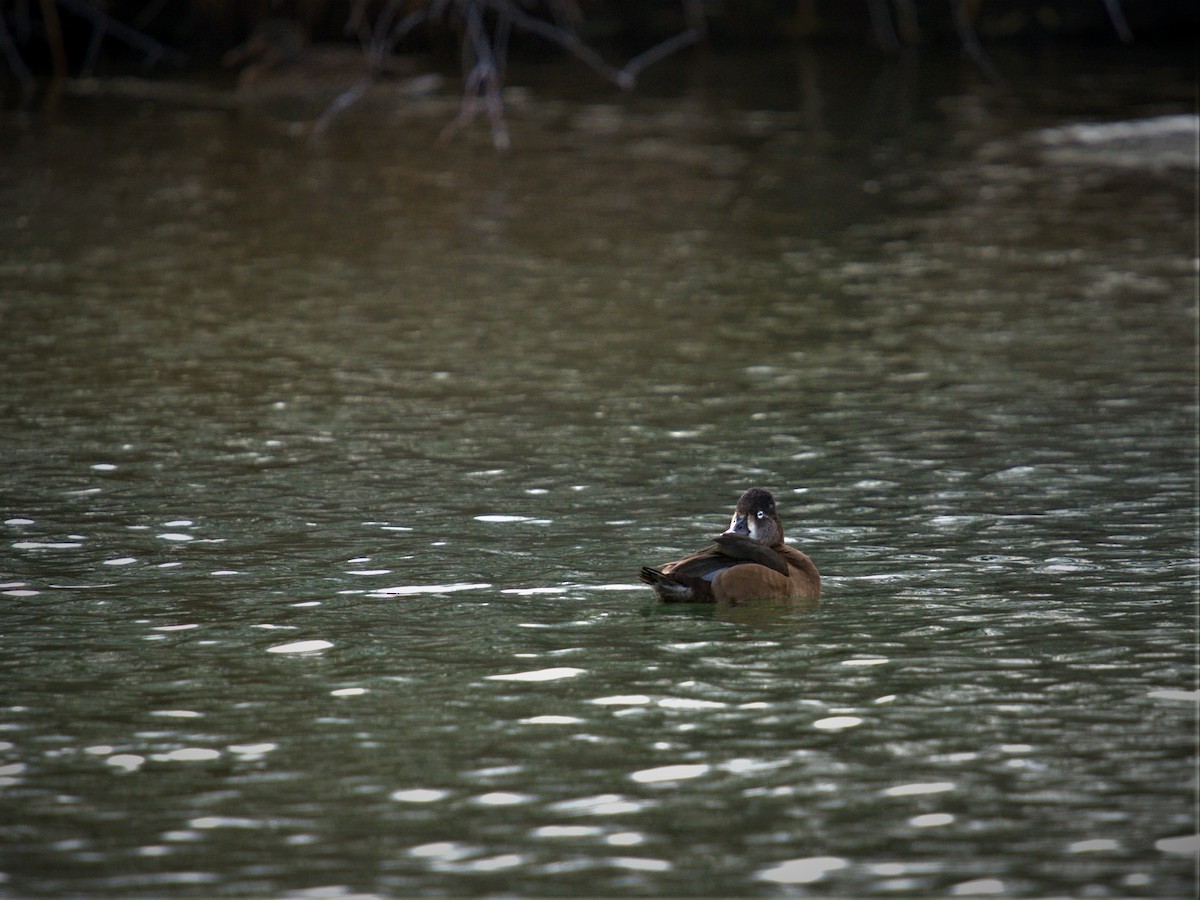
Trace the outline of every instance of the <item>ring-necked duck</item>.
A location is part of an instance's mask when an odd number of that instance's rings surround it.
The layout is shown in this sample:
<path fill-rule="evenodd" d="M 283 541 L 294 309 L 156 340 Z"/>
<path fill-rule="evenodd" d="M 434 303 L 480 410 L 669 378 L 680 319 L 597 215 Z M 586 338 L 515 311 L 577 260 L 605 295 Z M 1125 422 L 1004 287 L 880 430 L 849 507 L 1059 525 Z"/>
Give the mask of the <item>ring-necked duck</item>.
<path fill-rule="evenodd" d="M 715 538 L 713 546 L 658 568 L 642 567 L 640 579 L 652 586 L 660 599 L 666 602 L 721 603 L 735 604 L 750 600 L 816 600 L 820 594 L 820 575 L 809 557 L 784 543 L 783 529 L 772 494 L 762 488 L 751 488 L 740 497 L 728 529 Z"/>

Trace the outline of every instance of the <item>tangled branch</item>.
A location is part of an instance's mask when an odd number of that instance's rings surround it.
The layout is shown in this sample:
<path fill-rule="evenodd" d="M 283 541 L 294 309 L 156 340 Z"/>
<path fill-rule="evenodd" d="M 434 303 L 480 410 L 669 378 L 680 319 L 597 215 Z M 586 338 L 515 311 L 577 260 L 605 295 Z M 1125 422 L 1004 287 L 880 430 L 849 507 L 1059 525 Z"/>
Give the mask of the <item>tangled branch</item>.
<path fill-rule="evenodd" d="M 703 0 L 679 0 L 683 21 L 681 30 L 619 66 L 609 62 L 579 36 L 582 17 L 576 0 L 343 0 L 350 8 L 345 32 L 358 38 L 365 62 L 363 75 L 331 102 L 314 124 L 314 134 L 325 132 L 341 113 L 355 105 L 388 68 L 389 59 L 403 41 L 421 27 L 449 22 L 458 30 L 462 46 L 463 94 L 459 112 L 442 132 L 445 141 L 481 117 L 488 119 L 493 143 L 500 150 L 510 145 L 502 91 L 510 40 L 516 32 L 537 37 L 574 57 L 602 78 L 629 91 L 646 68 L 702 39 L 706 29 Z M 64 28 L 75 35 L 91 26 L 86 52 L 77 71 L 86 77 L 92 73 L 104 44 L 115 40 L 142 55 L 145 69 L 164 61 L 183 65 L 183 54 L 159 42 L 142 30 L 170 4 L 170 0 L 147 0 L 141 13 L 129 25 L 110 14 L 104 0 L 24 0 L 10 4 L 0 0 L 0 58 L 21 88 L 25 101 L 34 95 L 35 77 L 21 50 L 31 38 L 44 40 L 56 80 L 67 77 L 68 67 Z M 864 0 L 876 40 L 884 50 L 895 51 L 921 41 L 917 0 Z M 981 72 L 996 81 L 1002 78 L 987 54 L 976 30 L 982 0 L 945 0 L 961 50 Z M 1103 6 L 1114 32 L 1124 43 L 1134 39 L 1120 0 L 1093 0 Z"/>
<path fill-rule="evenodd" d="M 68 62 L 59 10 L 91 25 L 91 35 L 80 71 L 85 76 L 90 75 L 98 60 L 104 41 L 110 37 L 142 54 L 144 67 L 148 69 L 164 60 L 180 66 L 186 61 L 183 54 L 161 43 L 143 32 L 120 21 L 90 0 L 40 0 L 39 9 L 55 77 L 61 79 L 68 75 Z M 33 93 L 34 77 L 23 57 L 10 29 L 4 12 L 0 9 L 0 53 L 27 97 Z M 18 33 L 31 31 L 27 21 L 24 28 L 18 28 Z"/>
<path fill-rule="evenodd" d="M 700 40 L 704 33 L 703 0 L 681 0 L 686 24 L 683 30 L 625 63 L 624 67 L 614 67 L 580 38 L 576 29 L 580 17 L 571 0 L 554 0 L 548 4 L 550 19 L 533 15 L 513 0 L 432 0 L 418 9 L 405 12 L 403 0 L 389 0 L 371 27 L 368 23 L 367 0 L 356 0 L 346 29 L 362 39 L 367 58 L 366 72 L 360 80 L 337 97 L 317 120 L 313 130 L 319 134 L 329 127 L 337 116 L 357 102 L 383 70 L 385 58 L 419 25 L 453 16 L 461 25 L 463 42 L 464 94 L 459 114 L 441 133 L 444 141 L 485 113 L 489 119 L 493 144 L 500 151 L 510 146 L 501 89 L 510 39 L 515 29 L 541 38 L 568 52 L 605 79 L 628 91 L 647 67 L 673 53 Z"/>
<path fill-rule="evenodd" d="M 915 0 L 867 0 L 869 18 L 876 40 L 883 49 L 892 52 L 919 42 L 919 31 Z M 950 13 L 961 50 L 983 74 L 995 81 L 1002 81 L 1002 76 L 986 52 L 976 30 L 974 21 L 980 10 L 980 0 L 949 0 Z M 1133 41 L 1133 35 L 1125 17 L 1120 0 L 1101 0 L 1110 23 L 1121 41 L 1127 43 Z"/>

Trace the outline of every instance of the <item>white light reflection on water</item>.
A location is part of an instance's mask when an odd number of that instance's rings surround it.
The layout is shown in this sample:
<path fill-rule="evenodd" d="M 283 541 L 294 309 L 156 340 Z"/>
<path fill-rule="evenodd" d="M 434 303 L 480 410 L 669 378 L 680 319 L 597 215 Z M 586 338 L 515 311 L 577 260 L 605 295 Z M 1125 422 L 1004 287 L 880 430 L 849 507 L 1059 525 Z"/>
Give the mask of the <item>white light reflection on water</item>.
<path fill-rule="evenodd" d="M 607 859 L 607 863 L 618 868 L 638 872 L 667 872 L 674 868 L 673 864 L 667 860 L 655 858 L 618 856 Z"/>
<path fill-rule="evenodd" d="M 585 669 L 570 667 L 551 667 L 551 668 L 511 673 L 491 675 L 485 676 L 489 680 L 500 681 L 529 682 L 533 683 L 559 680 L 578 676 L 587 673 Z"/>
<path fill-rule="evenodd" d="M 700 777 L 706 775 L 712 770 L 712 766 L 704 763 L 698 764 L 676 764 L 651 768 L 634 772 L 629 777 L 634 781 L 645 784 L 673 783 Z"/>
<path fill-rule="evenodd" d="M 145 757 L 134 754 L 114 754 L 105 761 L 109 765 L 127 772 L 137 771 L 145 762 Z"/>
<path fill-rule="evenodd" d="M 914 783 L 895 786 L 882 791 L 884 795 L 890 797 L 918 796 L 953 791 L 956 785 L 952 782 L 930 782 L 926 783 Z"/>
<path fill-rule="evenodd" d="M 265 743 L 238 745 L 231 745 L 226 748 L 229 752 L 242 759 L 249 760 L 258 760 L 263 758 L 269 753 L 280 748 L 277 743 L 263 742 Z"/>
<path fill-rule="evenodd" d="M 911 817 L 907 823 L 917 828 L 926 828 L 939 827 L 951 824 L 957 819 L 954 815 L 946 813 L 930 813 Z"/>
<path fill-rule="evenodd" d="M 824 731 L 841 731 L 856 727 L 863 724 L 863 719 L 853 716 L 833 716 L 820 719 L 813 722 L 813 728 Z"/>
<path fill-rule="evenodd" d="M 494 807 L 519 805 L 529 803 L 535 799 L 533 795 L 510 792 L 498 791 L 488 793 L 472 798 L 472 802 L 484 806 Z"/>
<path fill-rule="evenodd" d="M 760 871 L 756 877 L 762 880 L 783 884 L 808 884 L 821 880 L 830 873 L 846 868 L 849 864 L 846 860 L 836 857 L 810 857 L 805 858 L 789 860 Z"/>
<path fill-rule="evenodd" d="M 1003 880 L 994 878 L 977 879 L 957 884 L 952 887 L 950 891 L 951 896 L 991 896 L 1003 894 L 1008 891 L 1008 887 Z"/>
<path fill-rule="evenodd" d="M 602 794 L 565 800 L 550 804 L 549 809 L 555 812 L 571 815 L 594 815 L 601 816 L 626 815 L 640 812 L 655 805 L 652 801 L 635 799 L 619 794 Z"/>
<path fill-rule="evenodd" d="M 481 590 L 493 587 L 488 583 L 459 582 L 457 583 L 422 585 L 403 585 L 385 588 L 373 589 L 367 593 L 372 596 L 387 597 L 450 593 Z"/>
<path fill-rule="evenodd" d="M 448 791 L 436 789 L 420 788 L 413 788 L 395 791 L 389 796 L 397 802 L 422 804 L 429 803 L 435 803 L 445 799 L 450 795 Z"/>
<path fill-rule="evenodd" d="M 1200 855 L 1200 833 L 1175 837 L 1165 838 L 1155 841 L 1155 849 L 1168 854 L 1189 855 L 1193 856 Z"/>
<path fill-rule="evenodd" d="M 333 642 L 317 639 L 315 640 L 299 641 L 267 648 L 267 652 L 278 654 L 309 654 L 321 652 L 334 646 Z"/>
<path fill-rule="evenodd" d="M 165 762 L 199 762 L 216 760 L 221 757 L 220 751 L 209 748 L 186 747 L 160 754 L 152 754 L 149 758 L 154 761 Z"/>
<path fill-rule="evenodd" d="M 636 695 L 615 695 L 591 699 L 589 702 L 599 705 L 630 706 L 641 706 L 650 704 L 653 700 L 647 695 L 638 694 Z"/>
<path fill-rule="evenodd" d="M 475 521 L 486 523 L 499 524 L 526 523 L 529 524 L 548 525 L 552 524 L 551 520 L 525 516 L 493 514 L 494 515 L 480 515 L 474 517 Z"/>

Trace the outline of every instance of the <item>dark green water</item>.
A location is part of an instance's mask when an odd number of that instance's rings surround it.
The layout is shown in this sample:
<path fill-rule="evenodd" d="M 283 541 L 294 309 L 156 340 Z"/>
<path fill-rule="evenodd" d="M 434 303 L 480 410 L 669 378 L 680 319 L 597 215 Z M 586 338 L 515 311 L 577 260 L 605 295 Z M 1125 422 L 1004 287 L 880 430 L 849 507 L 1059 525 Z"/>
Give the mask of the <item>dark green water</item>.
<path fill-rule="evenodd" d="M 1058 64 L 999 91 L 946 61 L 849 78 L 844 58 L 819 56 L 674 69 L 629 98 L 593 85 L 571 100 L 540 83 L 510 99 L 514 152 L 498 159 L 479 130 L 436 148 L 452 96 L 403 112 L 375 97 L 312 146 L 265 117 L 108 101 L 71 101 L 54 121 L 6 127 L 0 164 L 0 693 L 0 894 L 16 896 L 661 895 L 1192 896 L 1196 882 L 1196 339 L 1195 172 L 1156 128 L 1136 132 L 1132 163 L 1112 143 L 1044 129 L 1194 113 L 1187 66 Z M 813 556 L 826 579 L 820 608 L 660 608 L 635 572 L 693 549 L 724 525 L 739 491 L 757 483 L 776 492 L 790 540 Z"/>

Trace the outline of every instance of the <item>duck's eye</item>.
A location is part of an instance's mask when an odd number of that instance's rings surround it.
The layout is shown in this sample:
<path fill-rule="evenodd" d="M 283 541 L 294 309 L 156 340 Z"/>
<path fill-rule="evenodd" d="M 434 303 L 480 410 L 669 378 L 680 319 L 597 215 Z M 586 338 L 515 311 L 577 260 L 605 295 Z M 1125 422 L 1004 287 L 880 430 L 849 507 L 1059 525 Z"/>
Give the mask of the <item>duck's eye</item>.
<path fill-rule="evenodd" d="M 758 519 L 762 519 L 764 516 L 764 511 L 761 510 L 757 511 L 756 516 Z"/>

